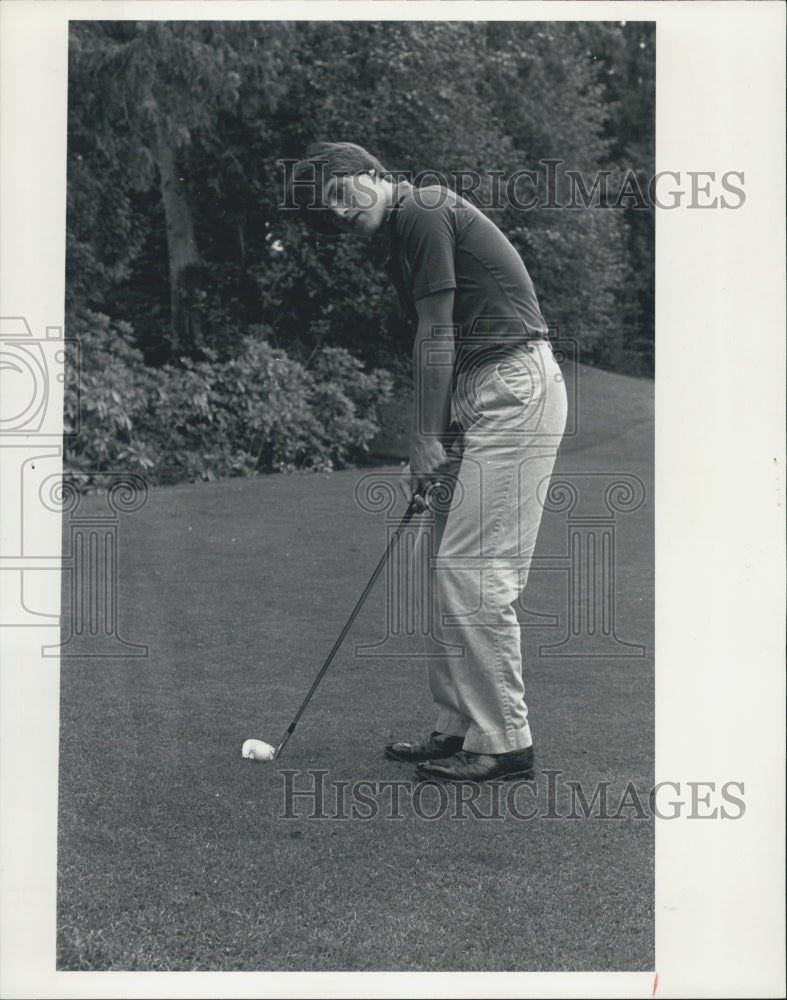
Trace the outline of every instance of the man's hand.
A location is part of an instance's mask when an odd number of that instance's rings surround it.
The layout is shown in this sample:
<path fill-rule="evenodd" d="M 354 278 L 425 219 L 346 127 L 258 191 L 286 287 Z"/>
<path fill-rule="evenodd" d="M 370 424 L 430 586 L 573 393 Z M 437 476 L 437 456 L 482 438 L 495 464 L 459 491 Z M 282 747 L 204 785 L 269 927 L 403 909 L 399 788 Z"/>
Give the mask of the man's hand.
<path fill-rule="evenodd" d="M 413 352 L 413 370 L 416 393 L 410 442 L 410 459 L 402 486 L 408 501 L 417 496 L 422 498 L 423 509 L 429 506 L 428 491 L 443 479 L 448 466 L 448 458 L 441 441 L 450 426 L 452 375 L 454 357 L 454 338 L 453 315 L 454 290 L 450 288 L 431 293 L 416 300 L 418 323 Z M 440 362 L 428 363 L 429 346 L 439 347 Z"/>
<path fill-rule="evenodd" d="M 428 490 L 435 484 L 440 482 L 449 465 L 447 454 L 442 444 L 434 437 L 419 437 L 412 440 L 409 464 L 405 468 L 405 476 L 402 482 L 402 490 L 409 503 L 416 495 L 422 499 L 423 507 L 428 507 Z"/>

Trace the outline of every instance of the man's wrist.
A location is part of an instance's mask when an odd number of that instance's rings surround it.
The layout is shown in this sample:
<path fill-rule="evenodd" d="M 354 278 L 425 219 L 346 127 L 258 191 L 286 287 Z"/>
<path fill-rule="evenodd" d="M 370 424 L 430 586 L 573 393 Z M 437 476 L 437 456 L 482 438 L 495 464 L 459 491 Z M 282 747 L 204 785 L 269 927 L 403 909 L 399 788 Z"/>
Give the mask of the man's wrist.
<path fill-rule="evenodd" d="M 419 450 L 432 450 L 438 447 L 443 447 L 443 441 L 446 431 L 434 431 L 432 432 L 421 432 L 411 435 L 410 440 L 410 446 L 411 452 Z"/>

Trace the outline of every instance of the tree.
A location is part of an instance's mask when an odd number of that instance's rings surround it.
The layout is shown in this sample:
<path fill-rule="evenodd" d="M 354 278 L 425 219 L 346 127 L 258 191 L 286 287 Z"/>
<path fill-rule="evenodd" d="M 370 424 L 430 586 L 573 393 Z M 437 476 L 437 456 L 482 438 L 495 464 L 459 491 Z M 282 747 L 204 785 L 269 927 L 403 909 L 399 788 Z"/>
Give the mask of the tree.
<path fill-rule="evenodd" d="M 144 191 L 157 184 L 166 224 L 173 345 L 178 349 L 201 343 L 201 332 L 184 299 L 181 283 L 188 268 L 200 262 L 192 210 L 180 166 L 181 154 L 197 135 L 213 128 L 220 112 L 237 104 L 241 61 L 238 49 L 245 44 L 243 26 L 232 22 L 92 22 L 74 22 L 71 31 L 71 64 L 72 96 L 83 103 L 83 122 L 92 132 L 94 142 L 112 167 L 124 162 L 131 187 Z"/>
<path fill-rule="evenodd" d="M 479 171 L 485 179 L 474 196 L 488 206 L 492 174 L 534 170 L 544 190 L 548 160 L 562 162 L 560 199 L 569 200 L 565 170 L 574 170 L 590 181 L 599 170 L 608 172 L 611 186 L 633 166 L 639 170 L 652 152 L 652 47 L 639 48 L 648 28 L 607 23 L 325 22 L 76 23 L 73 28 L 69 158 L 69 273 L 74 275 L 74 293 L 115 320 L 129 320 L 149 362 L 162 363 L 174 354 L 199 357 L 201 344 L 228 358 L 245 335 L 264 336 L 310 365 L 326 344 L 347 347 L 368 362 L 396 368 L 408 352 L 411 331 L 381 270 L 384 246 L 316 240 L 280 209 L 284 175 L 279 159 L 298 156 L 315 139 L 344 139 L 366 145 L 394 170 Z M 634 211 L 509 206 L 485 208 L 515 243 L 534 277 L 545 316 L 563 335 L 580 340 L 584 359 L 636 371 L 652 346 L 652 214 Z M 80 282 L 76 270 L 81 260 L 98 280 Z"/>

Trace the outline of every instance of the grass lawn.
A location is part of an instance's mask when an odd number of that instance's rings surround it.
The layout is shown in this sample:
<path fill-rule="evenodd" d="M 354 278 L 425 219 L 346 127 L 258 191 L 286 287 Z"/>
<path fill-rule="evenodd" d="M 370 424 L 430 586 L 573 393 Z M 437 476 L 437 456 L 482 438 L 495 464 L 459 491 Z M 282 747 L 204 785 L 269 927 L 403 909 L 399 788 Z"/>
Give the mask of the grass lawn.
<path fill-rule="evenodd" d="M 383 518 L 359 511 L 352 491 L 363 470 L 260 478 L 154 489 L 144 509 L 122 519 L 120 529 L 120 634 L 150 647 L 148 658 L 62 661 L 57 968 L 109 970 L 645 970 L 654 967 L 653 821 L 626 808 L 619 819 L 571 818 L 567 782 L 607 783 L 612 812 L 632 781 L 645 804 L 653 779 L 654 735 L 653 682 L 653 382 L 580 368 L 580 432 L 565 442 L 557 469 L 571 472 L 628 472 L 644 480 L 649 494 L 640 510 L 617 517 L 617 631 L 621 638 L 647 646 L 646 657 L 540 657 L 538 647 L 559 640 L 559 627 L 523 627 L 527 696 L 536 743 L 537 787 L 531 796 L 523 788 L 514 803 L 523 814 L 538 805 L 538 817 L 522 820 L 503 807 L 499 818 L 482 818 L 456 802 L 456 789 L 447 789 L 448 809 L 436 819 L 437 791 L 427 786 L 415 809 L 411 768 L 384 759 L 383 743 L 428 732 L 432 721 L 423 669 L 416 656 L 373 659 L 356 655 L 355 645 L 380 639 L 385 619 L 385 584 L 380 580 L 279 762 L 257 765 L 241 758 L 241 744 L 251 736 L 277 744 L 381 554 L 386 539 Z M 285 781 L 302 790 L 313 781 L 309 769 L 326 771 L 325 782 L 403 781 L 401 819 L 392 819 L 383 795 L 358 818 L 314 818 L 311 800 L 297 799 L 286 817 Z M 566 618 L 566 574 L 545 569 L 531 573 L 526 608 Z M 566 515 L 547 514 L 537 553 L 565 551 Z M 337 813 L 335 785 L 327 785 L 324 814 Z M 493 811 L 490 788 L 476 802 L 484 816 Z"/>

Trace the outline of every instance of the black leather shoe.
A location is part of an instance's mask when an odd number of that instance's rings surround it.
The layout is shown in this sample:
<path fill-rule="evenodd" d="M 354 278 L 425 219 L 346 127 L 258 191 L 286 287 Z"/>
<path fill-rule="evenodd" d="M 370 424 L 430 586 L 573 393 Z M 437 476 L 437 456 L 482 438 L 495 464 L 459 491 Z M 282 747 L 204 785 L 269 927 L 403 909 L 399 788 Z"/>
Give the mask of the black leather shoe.
<path fill-rule="evenodd" d="M 399 761 L 413 763 L 448 758 L 460 751 L 463 744 L 463 737 L 447 735 L 435 731 L 417 745 L 404 742 L 396 742 L 386 745 L 385 754 L 388 758 Z"/>
<path fill-rule="evenodd" d="M 532 780 L 534 776 L 534 752 L 532 746 L 528 748 L 495 755 L 474 753 L 464 750 L 460 750 L 452 756 L 441 761 L 431 760 L 418 765 L 416 772 L 420 778 L 459 782 L 465 781 L 506 780 Z"/>

